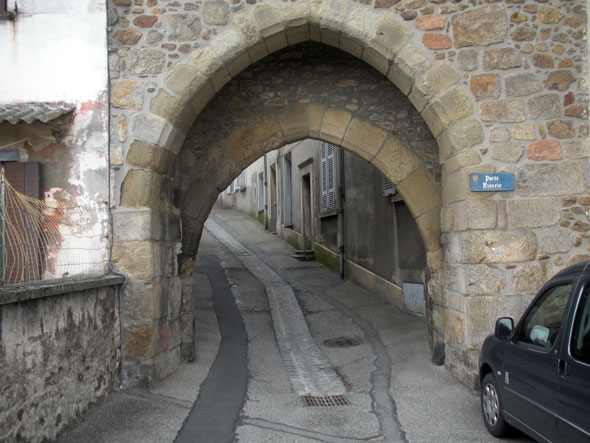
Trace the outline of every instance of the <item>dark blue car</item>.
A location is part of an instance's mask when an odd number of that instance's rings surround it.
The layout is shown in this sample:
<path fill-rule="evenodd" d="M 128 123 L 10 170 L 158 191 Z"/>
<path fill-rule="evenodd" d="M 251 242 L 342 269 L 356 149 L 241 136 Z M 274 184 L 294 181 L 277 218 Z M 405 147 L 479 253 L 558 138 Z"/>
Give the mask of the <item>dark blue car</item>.
<path fill-rule="evenodd" d="M 516 326 L 512 318 L 504 317 L 496 321 L 495 334 L 486 338 L 481 351 L 479 366 L 481 389 L 481 406 L 485 425 L 491 434 L 501 438 L 512 425 L 539 441 L 545 442 L 590 442 L 590 261 L 568 267 L 551 278 L 537 294 Z"/>

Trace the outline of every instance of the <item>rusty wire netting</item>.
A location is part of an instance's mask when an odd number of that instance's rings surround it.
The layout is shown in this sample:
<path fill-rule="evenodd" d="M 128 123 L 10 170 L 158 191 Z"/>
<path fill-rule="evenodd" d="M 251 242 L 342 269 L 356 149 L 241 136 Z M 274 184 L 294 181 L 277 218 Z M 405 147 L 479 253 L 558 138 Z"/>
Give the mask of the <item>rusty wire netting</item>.
<path fill-rule="evenodd" d="M 2 185 L 0 197 L 0 226 L 1 230 L 0 247 L 1 285 L 74 277 L 95 276 L 104 274 L 107 261 L 106 240 L 108 229 L 108 207 L 107 203 L 89 202 L 81 205 L 69 200 L 61 200 L 49 199 L 45 201 L 29 197 L 18 192 L 6 179 L 2 170 L 0 170 L 0 181 Z"/>

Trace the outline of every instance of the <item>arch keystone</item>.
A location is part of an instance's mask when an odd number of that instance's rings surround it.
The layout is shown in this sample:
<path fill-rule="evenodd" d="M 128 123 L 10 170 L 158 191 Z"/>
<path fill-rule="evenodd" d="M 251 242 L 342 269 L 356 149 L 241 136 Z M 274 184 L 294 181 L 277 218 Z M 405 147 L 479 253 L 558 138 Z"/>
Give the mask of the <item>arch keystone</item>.
<path fill-rule="evenodd" d="M 416 219 L 428 212 L 440 207 L 442 203 L 440 192 L 437 189 L 424 168 L 420 168 L 396 186 L 411 212 Z"/>
<path fill-rule="evenodd" d="M 305 105 L 297 105 L 289 108 L 278 115 L 278 120 L 287 143 L 298 141 L 308 136 L 308 107 Z"/>
<path fill-rule="evenodd" d="M 394 185 L 397 185 L 404 180 L 420 167 L 421 163 L 420 159 L 410 150 L 404 146 L 396 139 L 390 137 L 385 142 L 371 163 L 387 176 Z"/>
<path fill-rule="evenodd" d="M 366 160 L 370 161 L 378 151 L 387 136 L 387 132 L 380 128 L 376 127 L 369 122 L 353 118 L 344 138 L 343 145 L 347 148 L 352 150 Z"/>
<path fill-rule="evenodd" d="M 285 142 L 282 131 L 275 115 L 270 113 L 253 119 L 249 123 L 249 127 L 251 132 L 258 143 L 258 145 L 265 153 L 282 146 Z"/>
<path fill-rule="evenodd" d="M 341 145 L 349 123 L 351 119 L 351 115 L 349 112 L 331 109 L 327 109 L 324 114 L 323 120 L 321 125 L 320 134 L 320 138 L 326 141 L 337 145 Z"/>

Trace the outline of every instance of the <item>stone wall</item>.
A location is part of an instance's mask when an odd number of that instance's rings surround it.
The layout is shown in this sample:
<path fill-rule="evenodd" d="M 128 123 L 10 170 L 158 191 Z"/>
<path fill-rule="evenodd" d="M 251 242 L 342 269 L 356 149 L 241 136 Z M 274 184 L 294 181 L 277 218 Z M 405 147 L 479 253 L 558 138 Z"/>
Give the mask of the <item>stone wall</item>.
<path fill-rule="evenodd" d="M 499 314 L 518 315 L 545 278 L 569 263 L 589 258 L 587 195 L 589 182 L 587 31 L 586 5 L 579 2 L 511 1 L 377 0 L 221 1 L 111 0 L 109 9 L 114 138 L 111 150 L 118 162 L 115 181 L 121 205 L 140 212 L 143 206 L 166 212 L 177 185 L 183 222 L 183 252 L 188 258 L 195 253 L 203 223 L 217 194 L 247 165 L 263 153 L 309 136 L 342 145 L 375 164 L 399 189 L 418 225 L 426 247 L 430 275 L 428 320 L 432 327 L 432 342 L 446 344 L 448 368 L 464 382 L 475 387 L 478 348 Z M 354 99 L 362 95 L 351 86 L 317 91 L 311 84 L 293 96 L 281 97 L 281 85 L 291 80 L 278 70 L 262 91 L 253 86 L 245 102 L 223 88 L 264 80 L 239 74 L 277 51 L 310 40 L 340 49 L 372 67 L 404 94 L 415 109 L 407 112 L 422 118 L 438 145 L 438 158 L 426 158 L 415 153 L 405 134 L 422 123 L 416 118 L 403 133 L 386 125 L 392 103 L 379 102 L 381 89 L 366 94 L 380 105 L 371 112 L 369 102 Z M 506 172 L 515 174 L 516 191 L 493 193 L 472 193 L 469 189 L 469 173 Z M 216 143 L 183 174 L 170 168 L 176 155 L 180 167 L 201 148 L 186 141 L 187 135 L 200 132 Z M 267 104 L 267 113 L 248 113 L 251 103 Z M 216 108 L 203 109 L 217 94 Z M 217 113 L 217 121 L 207 121 L 204 115 Z M 434 165 L 440 170 L 440 196 Z M 240 117 L 230 112 L 241 106 L 244 111 Z M 337 74 L 322 72 L 326 78 Z"/>
<path fill-rule="evenodd" d="M 109 276 L 80 282 L 58 283 L 0 290 L 0 441 L 15 441 L 38 442 L 54 439 L 59 432 L 82 418 L 91 406 L 102 400 L 119 387 L 119 306 L 117 294 L 118 287 L 123 281 L 122 277 Z"/>

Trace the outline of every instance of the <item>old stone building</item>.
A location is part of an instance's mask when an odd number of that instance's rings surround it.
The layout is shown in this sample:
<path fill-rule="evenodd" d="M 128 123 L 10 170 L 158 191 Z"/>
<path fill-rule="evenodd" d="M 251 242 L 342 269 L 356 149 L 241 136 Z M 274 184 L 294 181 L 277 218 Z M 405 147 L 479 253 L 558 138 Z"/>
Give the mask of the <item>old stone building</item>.
<path fill-rule="evenodd" d="M 265 153 L 307 138 L 333 143 L 369 162 L 390 180 L 412 214 L 424 244 L 428 274 L 426 313 L 432 345 L 445 345 L 447 368 L 467 385 L 475 386 L 478 349 L 499 314 L 517 316 L 546 278 L 564 266 L 590 258 L 590 188 L 588 104 L 587 3 L 579 1 L 312 0 L 101 0 L 82 2 L 44 1 L 47 8 L 72 7 L 63 32 L 45 31 L 45 38 L 52 42 L 61 36 L 82 55 L 88 50 L 78 37 L 93 32 L 85 21 L 90 16 L 105 19 L 94 34 L 96 42 L 108 40 L 102 55 L 107 59 L 110 96 L 108 126 L 102 99 L 93 100 L 102 131 L 85 131 L 78 127 L 68 139 L 45 143 L 49 150 L 76 145 L 61 176 L 64 186 L 98 201 L 107 198 L 112 212 L 112 244 L 101 244 L 108 259 L 129 278 L 122 305 L 123 384 L 155 383 L 194 357 L 192 280 L 191 271 L 205 220 L 217 196 L 242 170 Z M 3 76 L 22 60 L 16 56 L 40 26 L 20 35 L 19 26 L 34 23 L 36 2 L 9 0 L 0 25 L 0 34 L 13 43 L 0 49 L 8 64 L 2 64 L 1 103 L 62 101 L 68 99 L 12 93 L 24 74 L 33 72 L 28 60 L 18 75 Z M 473 192 L 470 186 L 471 174 L 508 173 L 514 178 L 514 189 L 500 192 Z M 96 61 L 80 76 L 107 75 L 106 64 Z M 84 61 L 70 53 L 67 63 L 59 64 L 65 75 Z M 52 67 L 60 59 L 38 50 L 36 62 Z M 90 107 L 79 105 L 76 112 L 83 119 Z M 15 134 L 6 137 L 2 126 L 5 143 L 19 142 Z M 49 186 L 59 187 L 60 174 Z"/>

